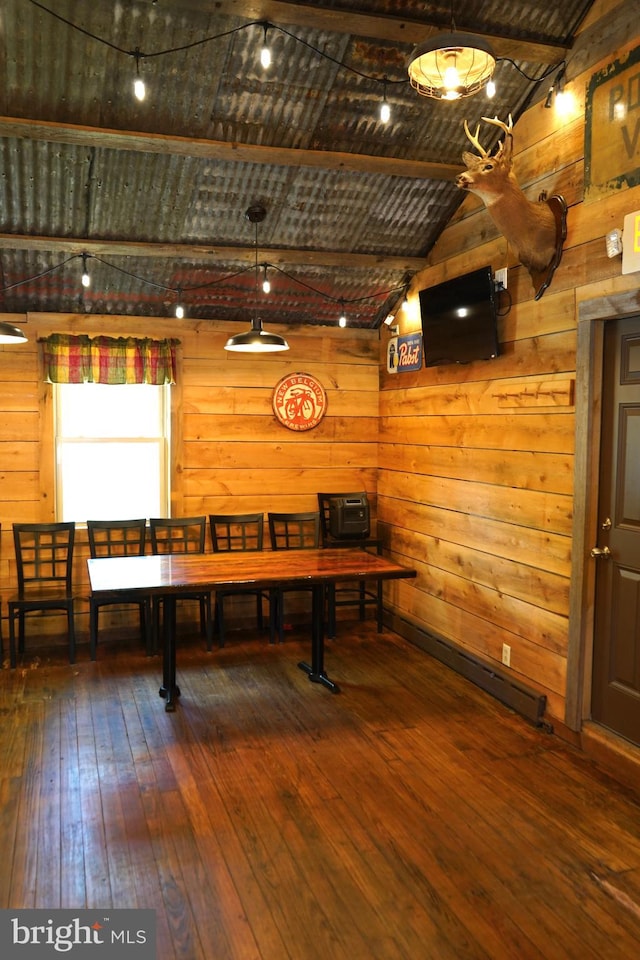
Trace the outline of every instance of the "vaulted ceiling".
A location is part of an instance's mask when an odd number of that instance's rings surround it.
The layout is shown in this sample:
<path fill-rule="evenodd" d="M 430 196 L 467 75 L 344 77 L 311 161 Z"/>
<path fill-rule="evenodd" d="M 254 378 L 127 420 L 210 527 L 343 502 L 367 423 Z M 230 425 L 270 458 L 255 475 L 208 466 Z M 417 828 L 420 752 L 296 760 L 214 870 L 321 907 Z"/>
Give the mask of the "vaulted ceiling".
<path fill-rule="evenodd" d="M 147 316 L 171 316 L 179 299 L 191 318 L 248 322 L 256 311 L 268 323 L 335 325 L 343 312 L 350 326 L 376 329 L 396 303 L 463 198 L 454 182 L 465 146 L 463 119 L 474 125 L 482 115 L 519 116 L 533 97 L 548 89 L 592 1 L 494 0 L 424 3 L 417 0 L 325 0 L 319 3 L 272 0 L 123 0 L 88 3 L 84 0 L 5 0 L 0 10 L 0 160 L 0 312 L 50 311 Z M 489 101 L 485 91 L 453 103 L 418 96 L 407 80 L 407 63 L 415 44 L 452 25 L 452 11 L 456 28 L 490 39 L 497 57 L 495 97 Z M 273 64 L 266 70 L 259 63 L 266 25 Z M 147 85 L 142 103 L 132 95 L 137 71 Z M 245 214 L 251 206 L 263 205 L 265 218 L 257 224 Z M 383 125 L 378 112 L 386 98 L 392 117 Z M 261 292 L 264 265 L 271 281 L 271 293 Z M 92 279 L 89 288 L 80 284 L 84 264 Z"/>

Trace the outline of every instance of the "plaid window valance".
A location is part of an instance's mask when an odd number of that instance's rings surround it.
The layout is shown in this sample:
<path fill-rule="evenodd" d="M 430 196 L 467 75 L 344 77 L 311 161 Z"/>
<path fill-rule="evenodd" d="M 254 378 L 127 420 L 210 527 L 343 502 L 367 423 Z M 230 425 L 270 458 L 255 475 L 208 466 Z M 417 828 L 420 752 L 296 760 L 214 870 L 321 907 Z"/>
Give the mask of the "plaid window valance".
<path fill-rule="evenodd" d="M 155 385 L 175 383 L 176 371 L 176 361 L 175 350 L 180 341 L 173 339 L 160 340 L 129 338 L 116 338 L 101 336 L 91 338 L 86 335 L 53 334 L 42 340 L 45 381 L 53 383 L 150 384 Z"/>

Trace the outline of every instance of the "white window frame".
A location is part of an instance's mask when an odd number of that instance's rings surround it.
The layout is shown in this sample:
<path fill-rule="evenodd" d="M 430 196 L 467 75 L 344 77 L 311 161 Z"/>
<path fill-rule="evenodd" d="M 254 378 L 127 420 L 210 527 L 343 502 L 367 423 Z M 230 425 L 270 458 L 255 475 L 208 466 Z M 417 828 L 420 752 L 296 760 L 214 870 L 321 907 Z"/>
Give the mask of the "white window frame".
<path fill-rule="evenodd" d="M 158 432 L 153 436 L 97 436 L 90 430 L 84 430 L 81 436 L 63 436 L 62 390 L 89 390 L 97 385 L 102 387 L 102 393 L 108 396 L 107 391 L 132 389 L 130 385 L 98 385 L 90 384 L 53 384 L 54 454 L 55 489 L 55 515 L 57 520 L 73 520 L 80 526 L 84 525 L 87 519 L 132 519 L 136 517 L 155 515 L 170 516 L 171 491 L 171 385 L 155 386 L 145 385 L 145 389 L 160 391 L 160 408 L 157 422 Z M 158 477 L 157 498 L 150 499 L 146 509 L 141 509 L 145 497 L 139 498 L 131 508 L 110 508 L 104 494 L 98 496 L 95 506 L 80 505 L 76 511 L 65 506 L 64 451 L 75 447 L 89 444 L 120 451 L 130 445 L 132 453 L 142 452 L 143 448 L 150 446 L 154 448 L 158 465 Z M 122 469 L 127 472 L 127 459 L 126 454 L 123 458 Z"/>

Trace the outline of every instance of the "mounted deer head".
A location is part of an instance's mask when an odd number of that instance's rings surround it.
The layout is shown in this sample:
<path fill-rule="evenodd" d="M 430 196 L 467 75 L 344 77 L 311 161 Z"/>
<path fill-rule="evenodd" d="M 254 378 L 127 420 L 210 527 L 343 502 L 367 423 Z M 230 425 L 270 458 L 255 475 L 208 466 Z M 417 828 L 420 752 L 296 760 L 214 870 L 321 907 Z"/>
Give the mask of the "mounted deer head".
<path fill-rule="evenodd" d="M 507 124 L 496 118 L 481 118 L 484 122 L 498 126 L 506 135 L 493 156 L 481 146 L 479 139 L 480 123 L 477 127 L 475 135 L 471 133 L 465 119 L 464 124 L 466 136 L 478 151 L 478 155 L 465 151 L 462 157 L 467 169 L 456 178 L 456 186 L 475 194 L 483 201 L 492 220 L 515 250 L 522 264 L 527 268 L 536 289 L 536 299 L 542 296 L 549 284 L 562 255 L 562 247 L 566 234 L 566 205 L 564 199 L 559 196 L 533 201 L 528 200 L 519 186 L 512 170 L 512 156 L 513 150 L 512 119 L 510 114 Z"/>

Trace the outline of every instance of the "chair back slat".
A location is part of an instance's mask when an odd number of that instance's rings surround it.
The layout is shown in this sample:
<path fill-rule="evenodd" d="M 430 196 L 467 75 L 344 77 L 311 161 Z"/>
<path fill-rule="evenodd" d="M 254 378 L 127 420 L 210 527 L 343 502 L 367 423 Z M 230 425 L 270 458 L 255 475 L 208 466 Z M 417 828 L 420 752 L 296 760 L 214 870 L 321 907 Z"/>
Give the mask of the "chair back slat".
<path fill-rule="evenodd" d="M 153 554 L 205 553 L 207 519 L 205 515 L 193 517 L 183 518 L 150 518 L 149 527 L 151 538 L 151 545 Z"/>
<path fill-rule="evenodd" d="M 320 516 L 318 511 L 312 512 L 277 513 L 269 512 L 268 517 L 271 546 L 273 550 L 294 549 L 309 549 L 318 548 L 320 541 Z"/>
<path fill-rule="evenodd" d="M 246 552 L 259 551 L 263 549 L 264 526 L 264 513 L 256 513 L 252 514 L 217 514 L 209 516 L 213 552 L 226 552 L 241 551 Z"/>
<path fill-rule="evenodd" d="M 132 520 L 114 521 L 91 520 L 87 521 L 90 554 L 91 558 L 138 556 L 144 555 L 146 542 L 146 518 Z"/>
<path fill-rule="evenodd" d="M 75 522 L 63 522 L 61 523 L 29 524 L 13 524 L 13 531 L 19 592 L 23 592 L 29 584 L 65 584 L 67 591 L 71 592 L 73 554 L 75 535 Z"/>

